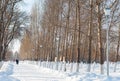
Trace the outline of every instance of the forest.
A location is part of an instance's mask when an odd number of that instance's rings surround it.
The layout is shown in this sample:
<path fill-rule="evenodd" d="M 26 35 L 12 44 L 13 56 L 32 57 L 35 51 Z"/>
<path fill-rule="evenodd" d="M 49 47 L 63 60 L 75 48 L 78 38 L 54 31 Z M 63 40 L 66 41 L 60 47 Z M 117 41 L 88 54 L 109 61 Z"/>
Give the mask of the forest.
<path fill-rule="evenodd" d="M 21 3 L 22 0 L 0 0 L 0 61 L 2 61 L 6 59 L 6 56 L 10 56 L 9 52 L 10 46 L 11 41 L 14 39 L 18 39 L 20 36 L 21 35 L 20 32 L 22 25 L 26 25 L 25 24 L 28 19 L 28 16 L 24 13 L 26 12 L 22 12 L 19 7 L 18 4 Z"/>
<path fill-rule="evenodd" d="M 30 25 L 23 38 L 21 48 L 20 55 L 22 59 L 37 60 L 50 61 L 54 61 L 56 58 L 59 62 L 63 60 L 67 62 L 89 62 L 87 63 L 95 62 L 99 62 L 102 64 L 106 59 L 106 35 L 107 25 L 109 28 L 109 57 L 110 61 L 116 61 L 120 60 L 119 57 L 119 52 L 120 32 L 119 16 L 120 14 L 119 5 L 120 1 L 118 0 L 98 0 L 48 0 L 44 0 L 44 2 L 43 6 L 40 6 L 40 1 L 34 3 L 34 4 L 31 11 L 30 20 Z M 111 10 L 110 15 L 108 19 L 106 18 L 104 10 L 107 6 L 105 5 L 110 6 Z"/>
<path fill-rule="evenodd" d="M 116 61 L 120 60 L 119 57 L 119 51 L 120 33 L 119 14 L 120 16 L 119 4 L 119 0 L 114 0 L 109 1 L 105 0 L 58 0 L 45 0 L 41 12 L 40 9 L 41 7 L 39 6 L 40 2 L 35 2 L 32 8 L 31 13 L 30 22 L 30 26 L 26 32 L 22 41 L 20 55 L 22 59 L 37 60 L 49 61 L 53 61 L 56 59 L 60 61 L 63 60 L 67 62 L 89 62 L 98 62 L 103 63 L 106 59 L 106 33 L 107 25 L 109 28 L 109 55 L 110 61 Z M 105 15 L 104 10 L 108 2 L 110 3 L 111 13 L 109 19 L 107 19 Z"/>
<path fill-rule="evenodd" d="M 58 61 L 56 62 L 62 61 L 66 63 L 70 62 L 71 63 L 75 62 L 78 63 L 78 67 L 80 62 L 82 62 L 90 64 L 94 62 L 99 63 L 103 65 L 106 60 L 106 55 L 107 43 L 106 39 L 107 28 L 109 29 L 108 32 L 109 38 L 108 36 L 109 43 L 108 41 L 109 53 L 109 61 L 114 62 L 116 62 L 120 60 L 119 56 L 120 34 L 120 1 L 118 0 L 45 0 L 41 5 L 41 0 L 36 1 L 33 5 L 31 10 L 31 14 L 29 15 L 21 14 L 23 13 L 18 11 L 20 10 L 13 9 L 16 7 L 15 4 L 22 0 L 1 0 L 0 3 L 3 1 L 4 5 L 0 5 L 0 21 L 0 38 L 0 50 L 1 58 L 5 58 L 5 53 L 4 51 L 8 50 L 2 50 L 6 48 L 11 38 L 11 41 L 14 36 L 16 37 L 15 30 L 22 24 L 26 23 L 26 21 L 29 21 L 29 24 L 27 28 L 25 28 L 25 32 L 23 37 L 21 40 L 21 45 L 19 57 L 22 60 L 51 61 Z M 104 10 L 108 7 L 109 7 L 111 11 L 109 16 L 106 16 Z M 6 29 L 11 27 L 9 26 L 13 26 L 11 32 L 6 33 Z M 8 8 L 12 8 L 10 9 L 10 13 Z M 29 16 L 29 19 L 25 18 Z"/>

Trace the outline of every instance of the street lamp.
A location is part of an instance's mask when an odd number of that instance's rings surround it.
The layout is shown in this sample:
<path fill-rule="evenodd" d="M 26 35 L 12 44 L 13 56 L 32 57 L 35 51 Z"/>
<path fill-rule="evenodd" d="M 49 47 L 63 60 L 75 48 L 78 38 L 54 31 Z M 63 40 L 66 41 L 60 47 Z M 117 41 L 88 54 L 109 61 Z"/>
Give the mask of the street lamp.
<path fill-rule="evenodd" d="M 42 45 L 40 45 L 40 48 L 42 48 Z"/>
<path fill-rule="evenodd" d="M 107 26 L 106 39 L 106 45 L 107 43 L 106 53 L 107 65 L 107 76 L 109 76 L 109 23 L 110 11 L 111 11 L 110 8 L 107 8 L 104 10 L 107 22 L 107 24 L 106 22 Z"/>
<path fill-rule="evenodd" d="M 41 63 L 43 59 L 42 54 L 42 47 L 44 46 L 40 45 L 40 58 L 39 56 L 40 60 L 40 65 L 41 67 Z"/>
<path fill-rule="evenodd" d="M 32 52 L 32 58 L 30 59 L 35 60 L 34 55 L 33 57 L 35 50 L 33 47 Z"/>
<path fill-rule="evenodd" d="M 58 70 L 58 58 L 59 54 L 58 56 L 59 52 L 59 49 L 58 51 L 59 48 L 58 49 L 59 44 L 59 37 L 56 37 L 57 50 L 56 51 L 57 56 L 56 59 L 56 70 Z"/>
<path fill-rule="evenodd" d="M 44 46 L 40 45 L 40 61 L 43 59 L 41 55 L 42 55 L 42 47 Z"/>

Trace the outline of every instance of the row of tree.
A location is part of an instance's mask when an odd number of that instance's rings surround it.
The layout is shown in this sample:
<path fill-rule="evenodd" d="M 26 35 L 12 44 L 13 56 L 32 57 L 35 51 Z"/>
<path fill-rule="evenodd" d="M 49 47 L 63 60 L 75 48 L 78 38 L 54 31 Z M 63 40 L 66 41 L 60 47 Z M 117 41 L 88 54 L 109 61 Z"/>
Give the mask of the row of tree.
<path fill-rule="evenodd" d="M 21 11 L 18 5 L 22 0 L 0 0 L 0 60 L 5 60 L 6 55 L 9 47 L 10 42 L 15 38 L 19 38 L 18 37 L 20 34 L 20 30 L 19 30 L 21 26 L 22 25 L 26 22 L 24 22 L 27 18 L 25 17 L 27 17 L 24 12 Z"/>
<path fill-rule="evenodd" d="M 28 30 L 24 36 L 21 47 L 21 58 L 23 59 L 27 59 L 49 61 L 64 61 L 66 66 L 66 62 L 77 62 L 78 67 L 80 62 L 85 62 L 89 64 L 88 72 L 89 70 L 90 72 L 90 64 L 93 62 L 99 62 L 101 65 L 101 73 L 103 73 L 103 66 L 104 62 L 106 59 L 106 25 L 106 17 L 104 13 L 104 9 L 109 6 L 111 10 L 111 14 L 109 20 L 109 31 L 109 57 L 111 61 L 116 61 L 120 60 L 118 57 L 119 57 L 119 49 L 120 33 L 119 35 L 120 27 L 119 23 L 120 17 L 120 5 L 119 7 L 120 1 L 118 0 L 44 0 L 44 5 L 42 5 L 42 9 L 40 5 L 38 4 L 42 3 L 39 1 L 34 4 L 31 11 L 31 22 L 30 26 Z M 76 69 L 77 71 L 80 69 Z"/>

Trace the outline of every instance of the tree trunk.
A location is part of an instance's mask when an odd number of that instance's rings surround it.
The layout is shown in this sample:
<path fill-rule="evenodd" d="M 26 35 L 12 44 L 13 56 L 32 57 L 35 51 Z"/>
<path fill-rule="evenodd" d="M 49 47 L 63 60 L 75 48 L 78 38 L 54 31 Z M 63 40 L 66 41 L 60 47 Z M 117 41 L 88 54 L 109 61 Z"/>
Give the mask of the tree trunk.
<path fill-rule="evenodd" d="M 101 74 L 103 74 L 103 71 L 104 67 L 103 69 L 104 58 L 103 60 L 104 56 L 103 58 L 102 48 L 102 44 L 101 31 L 102 26 L 101 25 L 101 21 L 102 17 L 100 9 L 100 4 L 99 2 L 97 6 L 98 8 L 98 50 L 100 57 L 100 63 L 101 67 L 100 68 Z"/>
<path fill-rule="evenodd" d="M 80 48 L 81 40 L 80 42 L 81 38 L 80 36 L 81 26 L 81 19 L 80 21 L 81 13 L 80 15 L 81 11 L 80 13 L 81 8 L 80 10 L 80 4 L 79 0 L 77 0 L 77 11 L 78 15 L 77 13 L 78 19 L 75 20 L 79 21 L 75 23 L 77 24 L 78 23 L 79 30 L 78 33 L 78 45 L 77 49 L 78 47 L 77 52 L 78 52 L 77 55 L 77 65 L 76 69 L 77 67 L 76 72 L 79 72 L 79 68 L 80 58 L 80 51 L 81 53 Z"/>
<path fill-rule="evenodd" d="M 90 20 L 89 25 L 90 23 L 89 28 L 88 34 L 89 38 L 89 46 L 88 44 L 89 48 L 89 51 L 88 54 L 89 52 L 88 57 L 88 72 L 90 72 L 91 66 L 91 40 L 92 42 L 91 34 L 92 28 L 93 24 L 92 26 L 93 19 L 92 15 L 93 5 L 93 0 L 90 0 L 90 4 L 91 8 L 90 13 Z"/>
<path fill-rule="evenodd" d="M 119 35 L 117 47 L 117 53 L 115 59 L 115 63 L 114 72 L 116 72 L 117 64 L 118 59 L 119 55 L 119 50 L 120 38 L 120 24 L 119 26 Z"/>

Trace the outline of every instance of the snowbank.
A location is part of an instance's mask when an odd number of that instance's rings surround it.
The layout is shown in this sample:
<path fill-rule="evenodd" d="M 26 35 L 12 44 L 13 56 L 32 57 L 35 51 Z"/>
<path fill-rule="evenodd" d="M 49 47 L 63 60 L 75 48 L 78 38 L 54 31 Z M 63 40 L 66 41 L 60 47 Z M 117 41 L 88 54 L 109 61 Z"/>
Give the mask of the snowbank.
<path fill-rule="evenodd" d="M 100 67 L 100 64 L 96 64 L 94 62 L 91 66 L 92 70 L 91 68 L 91 72 L 87 72 L 86 69 L 87 71 L 87 64 L 81 63 L 80 66 L 79 72 L 75 72 L 76 64 L 73 65 L 73 69 L 74 68 L 72 72 L 70 70 L 71 63 L 70 65 L 68 62 L 67 67 L 67 71 L 65 72 L 62 70 L 58 70 L 58 71 L 53 68 L 51 70 L 51 66 L 55 67 L 53 66 L 56 64 L 52 63 L 55 64 L 50 66 L 50 67 L 45 65 L 47 64 L 47 63 L 43 62 L 43 64 L 42 62 L 40 67 L 39 63 L 34 63 L 37 64 L 38 64 L 40 71 L 42 71 L 46 73 L 52 73 L 58 76 L 65 77 L 66 77 L 65 81 L 120 81 L 120 72 L 119 74 L 120 70 L 119 66 L 118 64 L 117 72 L 114 72 L 114 63 L 110 63 L 110 74 L 109 78 L 106 74 L 106 62 L 104 65 L 104 73 L 102 76 L 100 73 L 100 69 L 99 71 Z M 33 63 L 27 62 L 28 63 L 32 64 Z M 48 65 L 49 64 L 51 63 L 48 63 Z M 63 65 L 62 67 L 64 67 Z"/>
<path fill-rule="evenodd" d="M 83 73 L 85 72 L 74 72 L 70 73 L 72 72 L 65 73 L 67 72 L 62 72 L 54 70 L 53 70 L 46 68 L 40 68 L 42 67 L 38 68 L 41 70 L 39 71 L 42 71 L 46 73 L 53 73 L 55 75 L 62 77 L 66 77 L 65 81 L 120 81 L 120 73 L 118 74 L 114 73 L 114 74 L 108 77 L 105 75 L 101 75 L 96 73 L 92 73 L 91 71 L 91 73 L 87 72 Z M 117 76 L 112 76 L 115 75 Z"/>
<path fill-rule="evenodd" d="M 3 61 L 1 61 L 0 64 L 0 69 L 2 67 L 3 63 Z"/>
<path fill-rule="evenodd" d="M 5 62 L 1 68 L 1 71 L 3 72 L 0 72 L 5 74 L 8 75 L 12 74 L 13 66 L 10 62 Z"/>
<path fill-rule="evenodd" d="M 45 65 L 48 63 L 43 62 L 45 63 L 40 64 L 36 62 L 23 61 L 25 62 L 21 62 L 21 65 L 25 63 L 27 67 L 27 63 L 29 67 L 31 67 L 35 66 L 37 71 L 38 72 L 48 74 L 49 78 L 51 74 L 56 77 L 59 76 L 60 78 L 64 78 L 64 80 L 62 81 L 120 81 L 120 64 L 118 64 L 117 70 L 115 73 L 113 69 L 114 68 L 114 64 L 112 62 L 110 65 L 110 75 L 108 78 L 106 74 L 106 68 L 104 64 L 104 73 L 105 74 L 101 75 L 99 69 L 100 65 L 99 64 L 95 64 L 91 65 L 92 67 L 91 72 L 86 72 L 87 66 L 87 65 L 83 63 L 84 64 L 80 64 L 80 67 L 79 72 L 74 72 L 74 69 L 72 72 L 68 69 L 70 69 L 70 64 L 67 64 L 67 71 L 65 72 L 59 69 L 58 71 L 53 69 L 51 69 L 51 67 Z M 0 71 L 0 81 L 21 81 L 19 80 L 18 80 L 12 77 L 11 74 L 13 74 L 14 64 L 10 62 L 4 62 L 4 63 Z M 54 67 L 54 65 L 50 65 L 53 67 Z M 46 81 L 50 81 L 52 80 L 48 80 Z M 74 67 L 75 69 L 75 64 Z M 42 66 L 47 66 L 45 67 Z M 25 68 L 24 66 L 23 69 Z M 55 64 L 54 62 L 53 64 Z M 34 75 L 33 73 L 32 75 Z"/>
<path fill-rule="evenodd" d="M 99 75 L 95 73 L 69 73 L 68 76 L 70 76 L 66 78 L 66 81 L 120 81 L 120 79 L 119 75 L 115 76 L 111 76 L 107 77 L 106 75 Z"/>
<path fill-rule="evenodd" d="M 19 80 L 18 80 L 10 76 L 9 75 L 13 73 L 13 65 L 9 62 L 4 62 L 4 63 L 1 68 L 0 73 L 0 81 L 21 81 Z"/>

